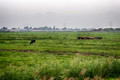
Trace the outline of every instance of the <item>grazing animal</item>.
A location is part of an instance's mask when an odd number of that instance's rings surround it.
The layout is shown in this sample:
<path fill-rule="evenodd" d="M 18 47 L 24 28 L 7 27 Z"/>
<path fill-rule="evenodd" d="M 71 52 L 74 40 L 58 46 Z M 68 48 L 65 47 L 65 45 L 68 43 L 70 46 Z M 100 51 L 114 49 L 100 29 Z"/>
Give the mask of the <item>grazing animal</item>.
<path fill-rule="evenodd" d="M 78 37 L 78 39 L 95 39 L 95 37 Z"/>
<path fill-rule="evenodd" d="M 79 36 L 77 39 L 81 39 Z"/>
<path fill-rule="evenodd" d="M 101 37 L 77 37 L 77 39 L 104 39 Z"/>
<path fill-rule="evenodd" d="M 95 39 L 95 37 L 88 37 L 85 39 Z"/>
<path fill-rule="evenodd" d="M 36 42 L 36 40 L 31 40 L 30 44 L 32 44 Z"/>
<path fill-rule="evenodd" d="M 102 39 L 102 37 L 94 37 L 97 39 Z"/>
<path fill-rule="evenodd" d="M 78 39 L 87 39 L 87 37 L 78 37 Z"/>

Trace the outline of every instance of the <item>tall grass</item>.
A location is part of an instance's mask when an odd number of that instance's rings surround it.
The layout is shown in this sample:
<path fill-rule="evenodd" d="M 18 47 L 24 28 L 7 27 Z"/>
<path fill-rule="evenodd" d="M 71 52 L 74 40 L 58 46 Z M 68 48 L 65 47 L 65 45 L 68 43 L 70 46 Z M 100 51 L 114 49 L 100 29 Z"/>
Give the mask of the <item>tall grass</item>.
<path fill-rule="evenodd" d="M 68 78 L 72 78 L 82 80 L 88 77 L 93 78 L 99 76 L 97 77 L 106 78 L 118 78 L 120 74 L 120 61 L 113 58 L 114 57 L 106 58 L 102 57 L 98 56 L 99 57 L 93 56 L 84 56 L 79 54 L 59 55 L 51 54 L 33 53 L 9 52 L 0 52 L 1 55 L 0 60 L 4 63 L 0 63 L 0 65 L 2 65 L 4 66 L 1 66 L 0 75 L 0 80 L 36 80 L 43 79 L 44 76 L 47 79 L 54 77 L 55 80 L 62 80 L 65 78 L 70 79 Z"/>

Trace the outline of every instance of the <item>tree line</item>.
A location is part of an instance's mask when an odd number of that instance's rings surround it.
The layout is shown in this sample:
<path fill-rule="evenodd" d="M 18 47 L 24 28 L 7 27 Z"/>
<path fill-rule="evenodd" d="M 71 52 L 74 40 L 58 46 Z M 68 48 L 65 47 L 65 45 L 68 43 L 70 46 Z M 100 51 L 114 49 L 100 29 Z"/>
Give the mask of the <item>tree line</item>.
<path fill-rule="evenodd" d="M 20 30 L 21 29 L 21 28 L 13 28 L 9 29 L 6 27 L 2 27 L 0 30 L 1 31 L 13 31 L 17 30 L 20 31 L 18 30 L 22 31 L 23 30 L 29 31 L 33 31 L 36 30 L 40 31 L 38 30 L 43 31 L 120 31 L 120 28 L 97 28 L 99 29 L 93 28 L 69 28 L 65 27 L 61 28 L 56 28 L 55 26 L 53 27 L 43 26 L 45 27 L 29 27 L 27 26 L 25 27 Z"/>

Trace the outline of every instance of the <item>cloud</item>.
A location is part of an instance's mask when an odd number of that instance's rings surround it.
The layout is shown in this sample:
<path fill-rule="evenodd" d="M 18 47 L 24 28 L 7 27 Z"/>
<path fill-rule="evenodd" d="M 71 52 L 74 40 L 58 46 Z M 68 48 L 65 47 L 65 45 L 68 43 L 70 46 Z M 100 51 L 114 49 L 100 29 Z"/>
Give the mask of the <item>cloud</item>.
<path fill-rule="evenodd" d="M 66 23 L 66 26 L 69 27 L 94 27 L 98 26 L 103 27 L 109 26 L 109 22 L 112 21 L 114 25 L 120 25 L 120 18 L 119 20 L 120 14 L 120 10 L 119 12 L 120 6 L 120 0 L 0 0 L 0 20 L 1 22 L 0 27 L 6 26 L 11 27 L 18 27 L 23 26 L 23 27 L 27 25 L 30 26 L 37 26 L 39 27 L 49 25 L 47 26 L 52 26 L 56 25 L 56 27 L 63 27 L 63 24 Z"/>

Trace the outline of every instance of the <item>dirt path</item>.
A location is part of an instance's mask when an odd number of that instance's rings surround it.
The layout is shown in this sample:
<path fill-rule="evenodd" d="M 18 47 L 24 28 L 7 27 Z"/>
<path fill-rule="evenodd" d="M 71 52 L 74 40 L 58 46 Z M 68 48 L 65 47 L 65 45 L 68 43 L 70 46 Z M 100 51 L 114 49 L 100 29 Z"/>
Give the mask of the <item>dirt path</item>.
<path fill-rule="evenodd" d="M 58 55 L 62 55 L 66 54 L 70 55 L 71 54 L 75 54 L 79 55 L 80 54 L 88 56 L 93 55 L 97 55 L 107 57 L 112 56 L 117 59 L 120 59 L 119 55 L 118 57 L 113 56 L 115 55 L 110 55 L 103 53 L 95 53 L 81 52 L 60 52 L 48 51 L 44 52 L 38 51 L 27 50 L 23 50 L 9 49 L 0 49 L 0 51 L 8 51 L 19 52 L 32 53 L 50 53 Z"/>

